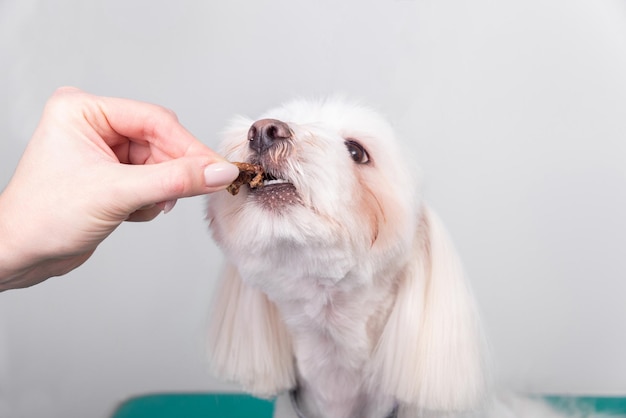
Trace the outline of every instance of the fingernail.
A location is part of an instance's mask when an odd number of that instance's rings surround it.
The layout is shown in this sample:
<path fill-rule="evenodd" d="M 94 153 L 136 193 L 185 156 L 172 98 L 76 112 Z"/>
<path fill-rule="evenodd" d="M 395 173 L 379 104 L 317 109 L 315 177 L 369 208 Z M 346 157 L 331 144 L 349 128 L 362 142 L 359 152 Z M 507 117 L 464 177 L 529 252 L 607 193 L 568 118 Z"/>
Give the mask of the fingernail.
<path fill-rule="evenodd" d="M 166 201 L 163 208 L 163 214 L 167 214 L 168 213 L 173 209 L 177 202 L 177 200 L 168 200 L 170 201 Z"/>
<path fill-rule="evenodd" d="M 219 162 L 207 166 L 204 171 L 206 187 L 217 187 L 229 185 L 239 176 L 239 168 L 229 162 Z"/>

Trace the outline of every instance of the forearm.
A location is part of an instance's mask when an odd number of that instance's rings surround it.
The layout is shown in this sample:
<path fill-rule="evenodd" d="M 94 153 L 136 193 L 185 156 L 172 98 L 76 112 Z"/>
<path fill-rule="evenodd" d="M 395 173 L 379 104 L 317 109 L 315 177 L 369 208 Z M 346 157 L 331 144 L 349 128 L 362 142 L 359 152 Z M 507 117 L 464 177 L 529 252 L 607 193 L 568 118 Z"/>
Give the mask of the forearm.
<path fill-rule="evenodd" d="M 0 292 L 7 290 L 28 287 L 39 283 L 51 277 L 63 275 L 79 266 L 85 260 L 79 261 L 75 259 L 54 259 L 52 260 L 41 260 L 41 262 L 22 265 L 19 262 L 12 265 L 9 263 L 16 260 L 8 260 L 8 263 L 0 267 Z M 5 256 L 1 259 L 5 262 Z"/>
<path fill-rule="evenodd" d="M 41 282 L 51 277 L 65 274 L 84 262 L 91 253 L 87 254 L 83 257 L 54 257 L 46 256 L 39 252 L 37 244 L 42 241 L 42 236 L 29 238 L 29 231 L 33 231 L 32 225 L 24 225 L 21 217 L 10 204 L 7 197 L 3 192 L 0 196 L 0 292 L 11 289 L 28 287 Z M 44 235 L 45 231 L 40 231 L 40 235 Z"/>
<path fill-rule="evenodd" d="M 0 292 L 7 290 L 19 288 L 28 287 L 44 280 L 47 277 L 41 277 L 43 273 L 33 266 L 26 266 L 21 269 L 2 266 L 0 269 Z"/>
<path fill-rule="evenodd" d="M 15 244 L 14 235 L 6 228 L 1 219 L 0 222 L 0 291 L 16 288 L 29 286 L 31 282 L 35 283 L 42 280 L 37 281 L 33 276 L 35 275 L 36 265 L 33 260 L 29 260 L 27 254 L 22 254 Z M 4 217 L 0 211 L 0 219 Z"/>
<path fill-rule="evenodd" d="M 36 262 L 22 247 L 22 237 L 19 233 L 19 229 L 16 224 L 18 221 L 12 213 L 6 202 L 7 198 L 4 194 L 0 194 L 0 291 L 16 288 L 29 286 L 31 282 L 38 282 L 34 276 L 39 276 L 41 272 L 37 273 Z"/>

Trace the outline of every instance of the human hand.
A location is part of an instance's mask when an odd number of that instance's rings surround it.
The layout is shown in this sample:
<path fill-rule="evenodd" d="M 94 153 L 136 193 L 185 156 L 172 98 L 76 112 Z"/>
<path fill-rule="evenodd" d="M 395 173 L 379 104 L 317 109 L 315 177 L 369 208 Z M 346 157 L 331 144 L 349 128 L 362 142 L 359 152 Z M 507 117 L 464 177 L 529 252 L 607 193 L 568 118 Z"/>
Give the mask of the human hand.
<path fill-rule="evenodd" d="M 159 106 L 123 99 L 94 96 L 73 88 L 61 88 L 55 92 L 46 105 L 39 125 L 29 143 L 12 179 L 0 197 L 0 290 L 33 285 L 50 277 L 64 274 L 80 265 L 89 258 L 100 242 L 125 220 L 140 221 L 151 220 L 164 210 L 169 212 L 178 198 L 209 193 L 223 189 L 237 177 L 238 169 L 197 140 L 179 124 L 173 113 Z"/>

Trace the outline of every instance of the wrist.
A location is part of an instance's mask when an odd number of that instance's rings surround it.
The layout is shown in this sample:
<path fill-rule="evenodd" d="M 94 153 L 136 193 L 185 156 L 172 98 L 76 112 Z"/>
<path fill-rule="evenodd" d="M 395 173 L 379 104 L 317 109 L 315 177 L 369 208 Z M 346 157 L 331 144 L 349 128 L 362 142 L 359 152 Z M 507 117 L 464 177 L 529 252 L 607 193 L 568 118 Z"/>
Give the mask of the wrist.
<path fill-rule="evenodd" d="M 24 236 L 26 228 L 20 228 L 19 221 L 19 214 L 14 213 L 11 209 L 7 201 L 6 191 L 5 193 L 0 194 L 0 291 L 21 287 L 29 286 L 29 280 L 32 280 L 31 273 L 36 267 L 38 262 L 36 258 L 25 241 L 27 241 Z"/>

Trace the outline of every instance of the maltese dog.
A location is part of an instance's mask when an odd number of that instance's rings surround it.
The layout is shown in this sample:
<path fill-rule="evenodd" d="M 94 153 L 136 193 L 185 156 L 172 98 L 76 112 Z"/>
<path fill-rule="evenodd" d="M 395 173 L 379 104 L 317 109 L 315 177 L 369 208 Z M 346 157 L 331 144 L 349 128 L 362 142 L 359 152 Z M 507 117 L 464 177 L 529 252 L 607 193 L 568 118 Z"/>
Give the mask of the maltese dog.
<path fill-rule="evenodd" d="M 360 105 L 334 99 L 321 101 L 295 101 L 270 111 L 257 121 L 239 118 L 225 134 L 221 152 L 228 160 L 249 163 L 261 167 L 264 173 L 258 185 L 242 187 L 234 196 L 222 191 L 209 197 L 208 218 L 212 234 L 226 256 L 227 264 L 214 302 L 209 335 L 210 361 L 217 375 L 238 383 L 255 396 L 272 397 L 278 395 L 275 416 L 318 418 L 359 418 L 464 416 L 489 410 L 488 416 L 511 416 L 512 405 L 491 401 L 483 338 L 474 301 L 457 254 L 439 217 L 425 204 L 420 193 L 418 171 L 413 161 L 407 161 L 391 127 L 378 113 Z M 526 416 L 551 416 L 548 406 L 533 404 Z"/>

